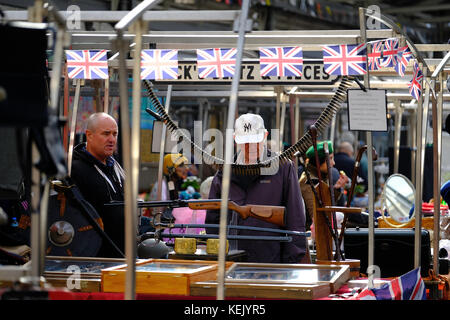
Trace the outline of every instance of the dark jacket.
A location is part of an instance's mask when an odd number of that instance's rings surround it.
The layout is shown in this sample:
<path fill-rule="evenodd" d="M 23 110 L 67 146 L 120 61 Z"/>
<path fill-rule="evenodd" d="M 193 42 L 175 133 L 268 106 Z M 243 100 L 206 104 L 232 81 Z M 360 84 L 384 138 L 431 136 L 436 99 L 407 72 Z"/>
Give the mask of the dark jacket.
<path fill-rule="evenodd" d="M 297 173 L 292 162 L 280 164 L 278 171 L 273 175 L 260 175 L 256 176 L 232 174 L 229 193 L 229 199 L 240 205 L 248 204 L 286 206 L 286 225 L 285 229 L 305 232 L 305 212 L 302 198 L 298 183 Z M 258 240 L 238 240 L 238 249 L 247 251 L 247 261 L 251 262 L 272 263 L 299 263 L 304 257 L 306 250 L 306 237 L 293 236 L 292 242 L 285 242 Z M 237 225 L 252 226 L 280 229 L 277 225 L 250 217 L 244 220 L 237 214 Z M 213 179 L 209 195 L 209 199 L 221 199 L 222 170 L 219 170 Z M 220 210 L 208 210 L 205 222 L 219 224 L 220 216 Z M 281 234 L 246 230 L 239 230 L 238 234 L 242 235 L 275 236 L 281 236 Z M 207 229 L 207 233 L 218 234 L 218 229 Z M 228 218 L 228 224 L 232 216 L 229 211 Z"/>
<path fill-rule="evenodd" d="M 355 165 L 355 160 L 345 153 L 336 153 L 334 156 L 335 168 L 339 170 L 339 171 L 343 170 L 350 180 L 352 179 L 354 167 Z M 363 184 L 366 190 L 367 190 L 368 183 L 367 178 L 367 172 L 364 171 L 360 165 L 358 172 L 358 176 L 365 181 L 356 184 Z"/>
<path fill-rule="evenodd" d="M 105 232 L 122 252 L 124 252 L 124 214 L 123 207 L 106 207 L 103 205 L 113 200 L 118 201 L 124 201 L 124 192 L 123 188 L 124 182 L 122 177 L 115 172 L 114 165 L 115 161 L 111 156 L 107 161 L 106 166 L 87 151 L 85 143 L 77 145 L 74 149 L 72 169 L 71 172 L 71 177 L 80 190 L 84 198 L 96 209 L 103 221 Z M 102 246 L 98 254 L 99 257 L 119 257 L 107 242 L 104 239 Z M 98 168 L 104 175 L 104 176 L 96 169 Z"/>

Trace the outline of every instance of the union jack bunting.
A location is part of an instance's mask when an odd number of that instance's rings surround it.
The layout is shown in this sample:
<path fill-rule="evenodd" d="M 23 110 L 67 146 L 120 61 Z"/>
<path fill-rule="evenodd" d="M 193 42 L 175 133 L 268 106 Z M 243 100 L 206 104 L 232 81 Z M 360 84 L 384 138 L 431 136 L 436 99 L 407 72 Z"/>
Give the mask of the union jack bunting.
<path fill-rule="evenodd" d="M 372 44 L 372 52 L 367 55 L 368 59 L 368 66 L 369 70 L 374 71 L 372 70 L 377 70 L 381 69 L 381 61 L 382 55 L 381 57 L 383 45 L 383 41 L 377 41 L 373 43 Z"/>
<path fill-rule="evenodd" d="M 414 68 L 413 66 L 414 74 L 414 75 L 412 79 L 408 85 L 409 87 L 409 91 L 412 97 L 414 97 L 418 101 L 421 94 L 422 87 L 422 83 L 421 82 L 423 78 L 423 74 L 417 63 L 418 62 L 414 62 Z"/>
<path fill-rule="evenodd" d="M 233 77 L 235 70 L 235 65 L 236 61 L 235 58 L 237 50 L 234 48 L 226 49 L 216 48 L 211 49 L 197 49 L 197 66 L 198 74 L 199 78 L 214 78 Z"/>
<path fill-rule="evenodd" d="M 178 50 L 162 50 L 157 49 L 153 50 L 141 50 L 141 79 L 163 80 L 164 79 L 178 79 Z"/>
<path fill-rule="evenodd" d="M 393 39 L 389 39 L 385 40 L 385 48 L 382 53 L 383 57 L 381 62 L 381 66 L 386 67 L 393 67 L 397 64 L 397 60 L 396 58 L 398 54 L 399 50 L 398 46 L 400 42 L 395 38 L 391 38 Z"/>
<path fill-rule="evenodd" d="M 412 56 L 412 53 L 407 45 L 406 47 L 399 48 L 398 55 L 397 53 L 396 58 L 397 62 L 394 68 L 400 76 L 404 76 L 404 73 L 407 66 Z"/>
<path fill-rule="evenodd" d="M 272 47 L 268 48 L 259 48 L 260 58 L 260 76 L 294 76 L 298 77 L 302 75 L 303 61 L 303 55 L 301 47 Z"/>
<path fill-rule="evenodd" d="M 388 283 L 383 284 L 381 287 L 369 289 L 367 287 L 357 296 L 352 299 L 357 300 L 426 300 L 426 290 L 424 282 L 420 274 L 420 268 L 417 268 L 399 277 L 395 278 Z"/>
<path fill-rule="evenodd" d="M 367 73 L 366 51 L 366 44 L 363 43 L 358 45 L 345 45 L 327 46 L 323 46 L 323 59 L 325 72 L 331 75 L 359 75 Z"/>
<path fill-rule="evenodd" d="M 69 79 L 107 79 L 108 77 L 107 50 L 97 50 L 93 51 L 87 50 L 66 50 L 67 67 L 68 75 Z"/>

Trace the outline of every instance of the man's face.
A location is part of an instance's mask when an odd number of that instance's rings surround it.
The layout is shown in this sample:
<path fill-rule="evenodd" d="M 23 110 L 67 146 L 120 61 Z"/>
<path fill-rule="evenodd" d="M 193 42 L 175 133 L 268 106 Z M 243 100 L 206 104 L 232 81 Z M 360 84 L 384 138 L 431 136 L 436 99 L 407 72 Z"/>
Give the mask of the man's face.
<path fill-rule="evenodd" d="M 180 179 L 186 179 L 188 175 L 188 171 L 189 171 L 187 166 L 183 164 L 182 164 L 177 167 L 176 167 L 175 171 L 177 175 Z"/>
<path fill-rule="evenodd" d="M 99 160 L 104 163 L 105 163 L 107 157 L 112 156 L 116 149 L 118 130 L 117 124 L 114 119 L 106 117 L 98 119 L 96 127 L 92 130 L 86 130 L 87 144 L 87 150 Z"/>
<path fill-rule="evenodd" d="M 325 161 L 321 164 L 320 168 L 321 172 L 326 173 L 328 172 L 328 168 L 327 167 L 326 161 Z M 334 160 L 334 154 L 332 153 L 330 154 L 329 155 L 329 159 L 330 167 L 334 167 L 335 163 Z"/>

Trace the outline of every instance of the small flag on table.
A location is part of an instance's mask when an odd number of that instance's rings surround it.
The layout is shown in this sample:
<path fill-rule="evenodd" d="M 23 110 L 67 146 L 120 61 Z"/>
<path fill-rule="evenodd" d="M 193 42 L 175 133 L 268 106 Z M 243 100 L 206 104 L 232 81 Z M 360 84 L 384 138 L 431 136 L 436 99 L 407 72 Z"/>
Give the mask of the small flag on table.
<path fill-rule="evenodd" d="M 399 277 L 394 278 L 394 279 L 378 288 L 365 288 L 355 297 L 351 300 L 426 300 L 426 290 L 425 285 L 420 273 L 420 268 L 417 268 Z"/>

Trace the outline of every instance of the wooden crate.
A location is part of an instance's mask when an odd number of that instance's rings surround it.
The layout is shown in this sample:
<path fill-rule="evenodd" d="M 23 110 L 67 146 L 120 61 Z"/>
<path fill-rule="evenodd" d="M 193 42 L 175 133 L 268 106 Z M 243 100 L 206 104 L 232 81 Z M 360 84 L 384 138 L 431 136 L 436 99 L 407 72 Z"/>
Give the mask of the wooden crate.
<path fill-rule="evenodd" d="M 86 257 L 47 256 L 45 263 L 44 278 L 49 284 L 56 288 L 64 288 L 74 292 L 101 292 L 101 269 L 115 266 L 124 265 L 125 259 L 121 258 L 108 258 Z M 79 272 L 79 286 L 74 285 L 73 281 L 75 274 L 75 267 Z"/>
<path fill-rule="evenodd" d="M 147 259 L 136 263 L 136 293 L 179 295 L 190 295 L 190 285 L 195 282 L 215 280 L 217 276 L 218 265 L 216 261 L 194 260 L 153 259 Z M 101 271 L 102 287 L 102 291 L 107 292 L 124 292 L 125 286 L 125 277 L 127 264 L 119 266 L 105 269 Z M 228 267 L 231 262 L 227 262 Z"/>

